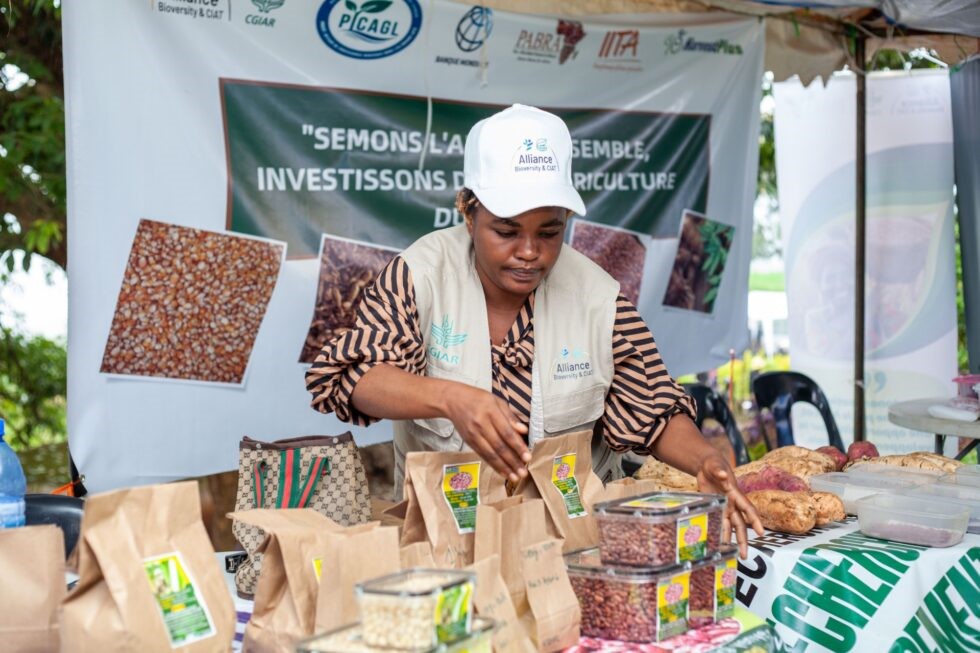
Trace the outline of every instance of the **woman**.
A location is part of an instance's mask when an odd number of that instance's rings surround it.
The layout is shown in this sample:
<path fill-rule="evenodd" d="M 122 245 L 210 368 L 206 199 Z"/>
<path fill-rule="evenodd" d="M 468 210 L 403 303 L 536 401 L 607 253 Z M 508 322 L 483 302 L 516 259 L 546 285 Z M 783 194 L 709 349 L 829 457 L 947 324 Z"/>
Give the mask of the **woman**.
<path fill-rule="evenodd" d="M 417 450 L 460 450 L 466 445 L 513 483 L 526 475 L 530 444 L 543 437 L 585 429 L 594 430 L 593 467 L 605 482 L 621 475 L 619 451 L 646 453 L 697 477 L 700 489 L 729 495 L 729 517 L 744 556 L 746 549 L 746 523 L 763 533 L 756 511 L 735 486 L 734 476 L 724 458 L 704 440 L 693 421 L 694 403 L 668 375 L 651 334 L 631 302 L 619 293 L 619 284 L 591 261 L 563 243 L 568 215 L 585 213 L 584 204 L 571 182 L 571 137 L 558 116 L 517 104 L 476 124 L 467 137 L 464 159 L 464 187 L 457 195 L 457 207 L 466 224 L 428 234 L 392 260 L 364 295 L 355 327 L 326 346 L 307 373 L 307 388 L 313 395 L 313 408 L 363 426 L 382 418 L 395 420 L 396 488 L 401 489 L 405 453 Z"/>

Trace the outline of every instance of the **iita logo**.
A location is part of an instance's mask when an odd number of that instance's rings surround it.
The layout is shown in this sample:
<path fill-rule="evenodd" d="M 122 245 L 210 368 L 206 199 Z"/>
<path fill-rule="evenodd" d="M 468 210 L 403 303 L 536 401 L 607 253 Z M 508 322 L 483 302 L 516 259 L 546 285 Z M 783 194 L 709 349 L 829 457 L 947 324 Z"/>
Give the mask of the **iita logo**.
<path fill-rule="evenodd" d="M 251 0 L 253 4 L 260 13 L 258 14 L 246 14 L 245 19 L 245 23 L 250 25 L 271 28 L 275 26 L 276 19 L 268 15 L 270 12 L 283 6 L 286 0 Z"/>
<path fill-rule="evenodd" d="M 418 0 L 364 0 L 360 4 L 355 0 L 325 0 L 317 12 L 316 23 L 318 33 L 328 47 L 342 55 L 358 59 L 377 59 L 394 55 L 409 46 L 419 34 L 422 22 L 422 10 Z"/>

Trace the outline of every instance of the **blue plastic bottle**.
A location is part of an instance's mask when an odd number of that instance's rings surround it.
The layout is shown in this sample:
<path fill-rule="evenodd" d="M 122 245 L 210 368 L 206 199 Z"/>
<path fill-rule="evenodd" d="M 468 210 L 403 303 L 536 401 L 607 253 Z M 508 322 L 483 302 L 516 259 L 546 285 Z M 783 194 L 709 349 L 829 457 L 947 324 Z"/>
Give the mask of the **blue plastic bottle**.
<path fill-rule="evenodd" d="M 0 528 L 11 528 L 25 525 L 25 505 L 24 498 L 26 491 L 26 481 L 22 467 L 15 453 L 4 440 L 4 421 L 0 418 Z"/>

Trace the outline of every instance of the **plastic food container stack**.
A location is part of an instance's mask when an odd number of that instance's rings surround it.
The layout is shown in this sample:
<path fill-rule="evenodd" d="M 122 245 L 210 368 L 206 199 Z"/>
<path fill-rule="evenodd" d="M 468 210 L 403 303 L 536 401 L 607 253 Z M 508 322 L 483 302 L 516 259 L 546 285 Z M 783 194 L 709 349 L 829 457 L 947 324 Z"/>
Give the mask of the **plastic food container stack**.
<path fill-rule="evenodd" d="M 583 636 L 631 642 L 655 642 L 686 633 L 689 629 L 688 616 L 692 562 L 684 562 L 654 569 L 636 567 L 607 565 L 602 562 L 598 548 L 569 553 L 565 557 L 569 579 L 581 606 L 581 632 Z"/>
<path fill-rule="evenodd" d="M 718 551 L 722 540 L 722 518 L 728 499 L 722 495 L 658 492 L 599 504 L 594 507 L 599 534 L 599 549 L 602 563 L 609 565 L 628 565 L 649 568 L 699 560 Z"/>
<path fill-rule="evenodd" d="M 980 533 L 980 487 L 943 483 L 937 483 L 921 486 L 909 491 L 908 495 L 928 500 L 934 503 L 940 503 L 964 507 L 970 512 L 970 516 L 967 531 L 971 533 Z"/>
<path fill-rule="evenodd" d="M 724 545 L 719 552 L 699 562 L 692 564 L 688 620 L 690 628 L 698 628 L 733 616 L 735 605 L 735 596 L 737 572 L 737 548 L 731 545 Z"/>
<path fill-rule="evenodd" d="M 810 476 L 810 487 L 814 491 L 835 493 L 841 499 L 848 514 L 857 514 L 857 501 L 866 496 L 883 493 L 901 493 L 912 489 L 922 484 L 920 481 L 891 477 L 885 474 L 873 475 L 869 474 L 859 475 L 848 472 L 834 472 Z"/>
<path fill-rule="evenodd" d="M 935 470 L 899 467 L 892 465 L 869 463 L 861 463 L 848 468 L 846 473 L 855 478 L 870 478 L 874 479 L 887 478 L 912 482 L 921 485 L 934 483 L 938 481 L 944 476 L 944 472 Z"/>
<path fill-rule="evenodd" d="M 903 494 L 875 494 L 857 500 L 856 504 L 860 530 L 865 534 L 877 538 L 930 547 L 946 547 L 954 545 L 961 541 L 966 531 L 970 513 L 969 509 L 961 505 L 929 498 L 915 497 Z"/>
<path fill-rule="evenodd" d="M 980 488 L 980 465 L 964 465 L 955 472 L 942 477 L 941 482 L 946 483 L 976 487 Z"/>
<path fill-rule="evenodd" d="M 313 637 L 297 644 L 296 653 L 392 653 L 392 649 L 371 646 L 365 643 L 362 636 L 362 628 L 358 622 Z M 403 649 L 403 651 L 414 653 L 492 653 L 492 640 L 495 624 L 492 620 L 474 617 L 470 634 L 454 642 L 421 649 Z"/>
<path fill-rule="evenodd" d="M 475 574 L 452 570 L 435 570 L 414 568 L 368 581 L 355 586 L 361 617 L 361 638 L 368 646 L 409 650 L 429 650 L 439 645 L 455 642 L 471 634 L 472 622 L 472 603 Z"/>

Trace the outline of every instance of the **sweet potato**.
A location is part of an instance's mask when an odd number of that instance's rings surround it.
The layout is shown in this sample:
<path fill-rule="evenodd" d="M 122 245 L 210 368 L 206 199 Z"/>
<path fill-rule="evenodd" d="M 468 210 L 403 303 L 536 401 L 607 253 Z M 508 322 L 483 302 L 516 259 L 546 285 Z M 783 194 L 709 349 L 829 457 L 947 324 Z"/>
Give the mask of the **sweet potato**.
<path fill-rule="evenodd" d="M 832 493 L 822 492 L 811 492 L 809 495 L 813 501 L 817 511 L 816 526 L 822 526 L 834 521 L 841 521 L 845 519 L 846 515 L 844 506 L 842 500 L 836 495 Z"/>
<path fill-rule="evenodd" d="M 742 493 L 765 490 L 780 490 L 792 492 L 809 490 L 807 483 L 798 477 L 778 467 L 763 464 L 759 471 L 750 473 L 737 477 L 737 484 Z"/>
<path fill-rule="evenodd" d="M 824 454 L 832 458 L 836 464 L 836 471 L 840 471 L 848 461 L 847 455 L 839 449 L 830 445 L 826 445 L 819 448 L 815 451 Z"/>
<path fill-rule="evenodd" d="M 794 534 L 805 534 L 816 525 L 817 511 L 814 500 L 806 493 L 800 492 L 794 493 L 778 490 L 764 490 L 750 493 L 746 495 L 750 502 L 756 507 L 764 527 L 770 530 Z"/>
<path fill-rule="evenodd" d="M 950 458 L 929 452 L 916 452 L 909 454 L 882 456 L 865 460 L 851 461 L 844 470 L 849 469 L 858 463 L 867 464 L 879 464 L 918 469 L 938 471 L 946 473 L 955 472 L 963 463 Z"/>
<path fill-rule="evenodd" d="M 638 471 L 634 474 L 634 478 L 641 480 L 652 479 L 662 484 L 664 490 L 698 492 L 697 479 L 650 456 Z"/>
<path fill-rule="evenodd" d="M 848 447 L 847 454 L 848 461 L 853 461 L 880 457 L 880 455 L 875 445 L 870 442 L 864 441 L 862 442 L 854 442 Z"/>

